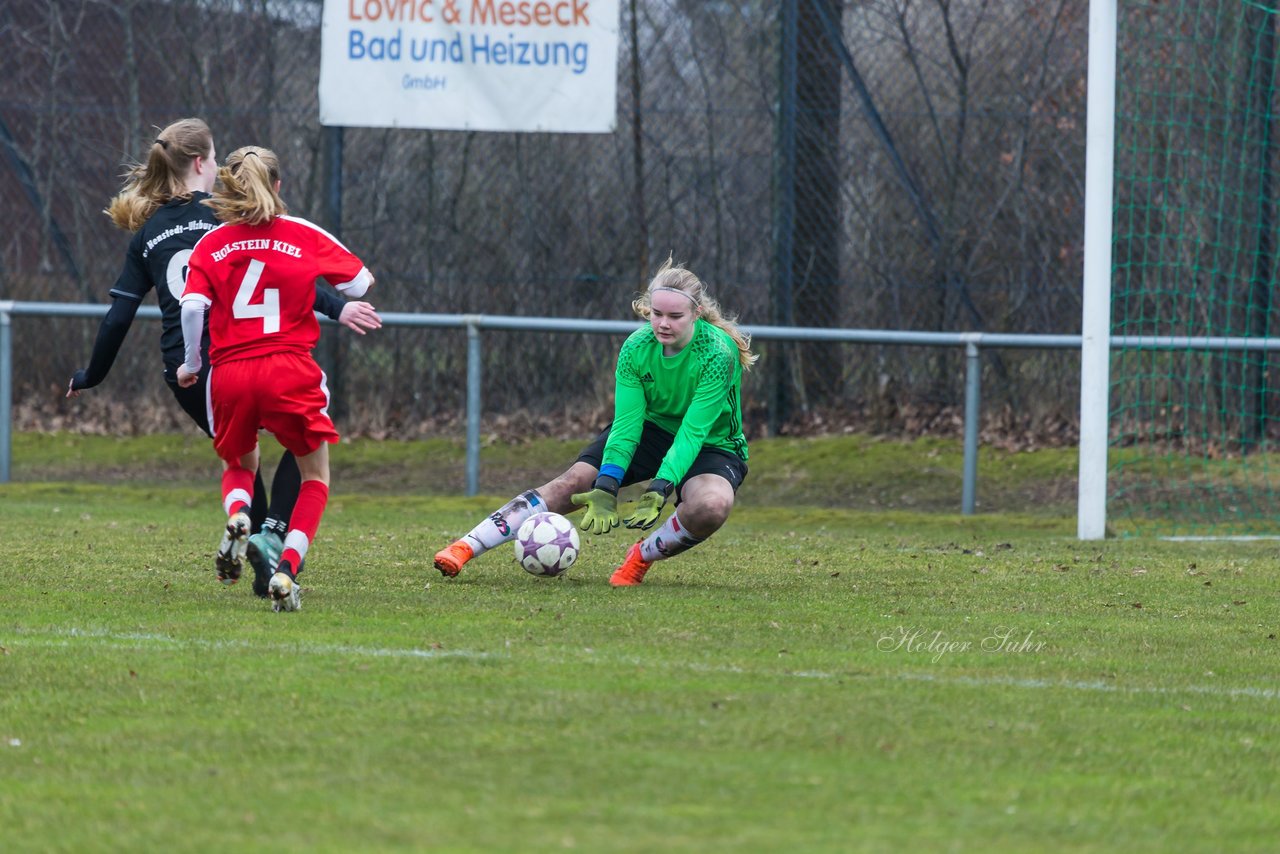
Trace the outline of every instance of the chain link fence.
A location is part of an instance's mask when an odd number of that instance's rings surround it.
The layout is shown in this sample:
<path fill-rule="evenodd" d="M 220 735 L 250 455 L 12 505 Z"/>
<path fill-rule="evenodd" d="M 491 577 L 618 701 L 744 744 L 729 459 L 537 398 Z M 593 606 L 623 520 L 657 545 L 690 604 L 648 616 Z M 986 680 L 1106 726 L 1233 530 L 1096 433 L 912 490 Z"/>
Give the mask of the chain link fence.
<path fill-rule="evenodd" d="M 381 310 L 623 319 L 636 292 L 670 252 L 705 279 L 725 309 L 749 324 L 1070 334 L 1079 330 L 1087 0 L 621 0 L 617 130 L 603 135 L 507 134 L 319 127 L 317 116 L 320 3 L 312 0 L 26 0 L 0 8 L 0 299 L 104 302 L 128 241 L 101 213 L 127 161 L 141 153 L 157 127 L 188 114 L 208 120 L 221 153 L 251 142 L 277 150 L 285 173 L 283 194 L 293 211 L 338 232 L 379 277 L 372 299 Z M 929 349 L 759 343 L 763 358 L 744 388 L 750 430 L 784 432 L 823 417 L 888 430 L 961 404 L 963 356 Z M 386 330 L 358 341 L 329 330 L 321 346 L 351 431 L 414 436 L 461 417 L 466 348 L 463 333 Z M 139 321 L 104 388 L 67 408 L 59 398 L 67 378 L 91 353 L 95 323 L 29 319 L 15 327 L 15 402 L 22 427 L 62 427 L 96 417 L 115 430 L 144 430 L 181 424 L 161 381 L 155 328 Z M 596 427 L 610 406 L 616 340 L 587 336 L 511 336 L 486 342 L 486 413 L 518 420 L 528 413 Z M 1063 353 L 1028 351 L 986 355 L 988 408 L 1020 421 L 1075 419 L 1078 363 Z"/>

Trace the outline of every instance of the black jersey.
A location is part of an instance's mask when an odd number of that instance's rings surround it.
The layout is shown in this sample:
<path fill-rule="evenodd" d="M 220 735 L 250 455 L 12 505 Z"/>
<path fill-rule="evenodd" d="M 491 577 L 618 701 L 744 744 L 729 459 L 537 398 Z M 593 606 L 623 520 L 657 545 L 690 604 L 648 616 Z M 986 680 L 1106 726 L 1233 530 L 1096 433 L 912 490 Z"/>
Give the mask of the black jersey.
<path fill-rule="evenodd" d="M 161 349 L 166 362 L 180 363 L 183 358 L 183 338 L 181 326 L 179 301 L 184 291 L 188 260 L 196 242 L 219 223 L 209 207 L 200 203 L 210 195 L 195 191 L 189 199 L 174 199 L 157 209 L 135 234 L 129 245 L 124 267 L 110 293 L 113 298 L 125 298 L 141 303 L 154 285 L 162 314 Z"/>

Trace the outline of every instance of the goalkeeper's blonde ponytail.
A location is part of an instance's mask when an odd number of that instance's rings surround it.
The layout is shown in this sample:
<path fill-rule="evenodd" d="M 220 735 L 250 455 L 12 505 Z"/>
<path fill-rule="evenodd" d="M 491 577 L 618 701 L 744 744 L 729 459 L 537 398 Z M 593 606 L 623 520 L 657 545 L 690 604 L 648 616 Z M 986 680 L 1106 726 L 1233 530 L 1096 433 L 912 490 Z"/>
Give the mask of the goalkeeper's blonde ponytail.
<path fill-rule="evenodd" d="M 705 285 L 694 273 L 675 263 L 670 255 L 654 276 L 646 289 L 631 305 L 637 315 L 646 320 L 651 316 L 652 291 L 661 288 L 678 291 L 689 297 L 699 309 L 699 316 L 727 333 L 737 345 L 739 361 L 744 371 L 749 370 L 759 357 L 750 351 L 750 337 L 736 325 L 736 318 L 724 316 L 718 302 L 708 294 Z"/>

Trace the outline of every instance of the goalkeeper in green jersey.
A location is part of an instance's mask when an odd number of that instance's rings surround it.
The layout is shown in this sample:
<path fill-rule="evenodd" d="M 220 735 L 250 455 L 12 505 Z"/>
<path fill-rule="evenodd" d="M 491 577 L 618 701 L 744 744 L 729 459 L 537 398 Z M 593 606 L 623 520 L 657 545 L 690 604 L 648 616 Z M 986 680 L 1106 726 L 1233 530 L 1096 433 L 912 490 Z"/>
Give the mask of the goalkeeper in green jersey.
<path fill-rule="evenodd" d="M 433 565 L 445 576 L 454 577 L 471 558 L 512 539 L 523 521 L 538 512 L 568 513 L 584 507 L 579 528 L 600 535 L 620 526 L 647 530 L 657 525 L 664 507 L 673 497 L 676 509 L 653 533 L 631 547 L 609 581 L 615 586 L 639 585 L 653 562 L 677 555 L 702 542 L 726 522 L 734 503 L 736 491 L 747 474 L 747 446 L 742 428 L 741 375 L 758 359 L 750 350 L 748 337 L 726 318 L 697 276 L 668 259 L 632 307 L 648 323 L 627 337 L 617 359 L 614 421 L 586 448 L 566 472 L 543 486 L 524 492 L 494 512 L 464 536 L 436 554 Z M 616 502 L 619 487 L 647 480 L 649 485 L 640 500 L 621 515 Z"/>

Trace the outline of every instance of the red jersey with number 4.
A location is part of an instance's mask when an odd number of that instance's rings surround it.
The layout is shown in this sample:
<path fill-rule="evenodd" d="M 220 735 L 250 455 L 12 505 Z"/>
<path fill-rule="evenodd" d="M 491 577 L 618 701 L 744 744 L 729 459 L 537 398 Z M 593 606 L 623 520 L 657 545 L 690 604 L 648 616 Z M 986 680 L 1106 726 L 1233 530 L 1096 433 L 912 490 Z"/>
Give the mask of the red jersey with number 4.
<path fill-rule="evenodd" d="M 311 352 L 319 338 L 319 324 L 314 314 L 316 277 L 323 277 L 341 292 L 354 288 L 361 294 L 371 277 L 360 260 L 334 237 L 311 222 L 298 217 L 278 216 L 266 225 L 224 224 L 210 231 L 193 247 L 183 299 L 202 298 L 209 306 L 210 363 L 216 365 L 227 361 L 288 351 Z"/>

